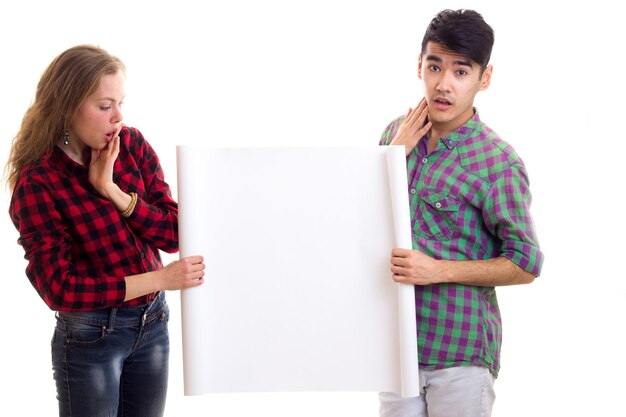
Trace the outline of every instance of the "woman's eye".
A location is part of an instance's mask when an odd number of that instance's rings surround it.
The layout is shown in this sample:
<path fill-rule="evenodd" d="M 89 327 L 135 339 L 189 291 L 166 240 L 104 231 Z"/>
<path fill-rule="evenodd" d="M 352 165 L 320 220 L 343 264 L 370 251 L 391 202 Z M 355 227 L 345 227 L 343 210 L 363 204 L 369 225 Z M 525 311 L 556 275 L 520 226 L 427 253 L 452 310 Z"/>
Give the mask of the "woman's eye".
<path fill-rule="evenodd" d="M 111 106 L 100 106 L 100 110 L 105 111 L 106 111 L 111 109 Z"/>

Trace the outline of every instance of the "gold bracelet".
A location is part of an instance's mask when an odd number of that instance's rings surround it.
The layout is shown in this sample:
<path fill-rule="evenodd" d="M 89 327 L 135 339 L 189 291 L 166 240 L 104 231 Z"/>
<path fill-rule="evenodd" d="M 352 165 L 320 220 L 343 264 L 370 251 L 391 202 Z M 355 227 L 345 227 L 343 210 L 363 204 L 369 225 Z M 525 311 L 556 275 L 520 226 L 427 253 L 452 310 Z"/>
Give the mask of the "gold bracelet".
<path fill-rule="evenodd" d="M 129 217 L 133 212 L 136 205 L 137 201 L 138 198 L 136 193 L 132 192 L 130 193 L 131 199 L 131 201 L 129 205 L 124 211 L 120 212 L 120 215 L 125 218 Z"/>

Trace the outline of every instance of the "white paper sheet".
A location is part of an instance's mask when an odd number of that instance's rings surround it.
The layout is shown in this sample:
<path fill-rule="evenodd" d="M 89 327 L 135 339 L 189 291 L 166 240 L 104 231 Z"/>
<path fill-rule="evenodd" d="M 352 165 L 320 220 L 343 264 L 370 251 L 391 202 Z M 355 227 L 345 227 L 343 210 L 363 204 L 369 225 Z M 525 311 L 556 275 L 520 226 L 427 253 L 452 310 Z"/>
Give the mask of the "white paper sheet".
<path fill-rule="evenodd" d="M 215 392 L 321 391 L 394 391 L 410 397 L 419 395 L 413 287 L 396 285 L 390 278 L 389 261 L 392 246 L 411 246 L 410 225 L 404 216 L 409 214 L 403 147 L 339 148 L 207 148 L 181 145 L 177 147 L 180 255 L 203 254 L 207 268 L 204 286 L 182 291 L 182 317 L 185 395 Z M 391 196 L 399 193 L 401 201 L 391 204 Z M 398 213 L 395 225 L 393 207 Z"/>

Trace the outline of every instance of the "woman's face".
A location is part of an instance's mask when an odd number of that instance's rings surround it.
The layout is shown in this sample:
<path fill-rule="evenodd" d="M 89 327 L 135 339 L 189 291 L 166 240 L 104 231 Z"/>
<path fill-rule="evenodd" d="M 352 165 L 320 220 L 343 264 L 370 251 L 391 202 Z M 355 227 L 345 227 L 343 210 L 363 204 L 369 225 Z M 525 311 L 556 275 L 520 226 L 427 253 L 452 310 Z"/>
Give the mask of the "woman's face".
<path fill-rule="evenodd" d="M 102 76 L 98 89 L 86 99 L 79 109 L 69 129 L 69 136 L 70 145 L 80 153 L 85 147 L 101 150 L 113 139 L 114 135 L 123 119 L 121 111 L 122 101 L 125 97 L 124 86 L 125 79 L 123 73 L 119 72 Z"/>

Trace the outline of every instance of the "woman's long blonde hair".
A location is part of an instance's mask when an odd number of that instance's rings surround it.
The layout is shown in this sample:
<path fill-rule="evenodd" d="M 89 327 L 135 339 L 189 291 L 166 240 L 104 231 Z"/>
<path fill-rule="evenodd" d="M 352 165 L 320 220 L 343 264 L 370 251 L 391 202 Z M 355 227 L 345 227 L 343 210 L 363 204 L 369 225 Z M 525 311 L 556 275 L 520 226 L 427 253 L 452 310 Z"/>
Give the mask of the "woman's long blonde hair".
<path fill-rule="evenodd" d="M 11 191 L 15 188 L 24 167 L 36 163 L 43 157 L 51 152 L 56 141 L 64 135 L 65 130 L 69 128 L 76 113 L 87 97 L 91 95 L 98 87 L 102 76 L 126 71 L 121 60 L 99 47 L 90 45 L 79 45 L 66 50 L 54 59 L 43 73 L 37 87 L 35 98 L 23 117 L 20 129 L 13 139 L 9 158 L 4 170 L 7 183 Z"/>

